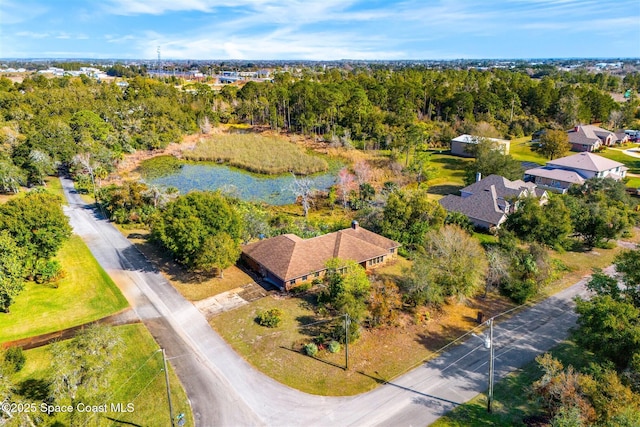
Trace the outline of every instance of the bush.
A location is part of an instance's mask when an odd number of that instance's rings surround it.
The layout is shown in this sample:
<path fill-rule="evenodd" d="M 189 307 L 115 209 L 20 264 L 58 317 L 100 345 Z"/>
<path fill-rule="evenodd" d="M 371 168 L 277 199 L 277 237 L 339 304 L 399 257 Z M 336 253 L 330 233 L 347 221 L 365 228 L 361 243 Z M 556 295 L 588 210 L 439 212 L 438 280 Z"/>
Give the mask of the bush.
<path fill-rule="evenodd" d="M 330 353 L 336 353 L 340 351 L 341 347 L 340 343 L 339 343 L 336 341 L 331 341 L 328 345 L 328 349 Z"/>
<path fill-rule="evenodd" d="M 257 323 L 263 326 L 271 328 L 276 328 L 281 323 L 283 314 L 281 310 L 277 308 L 273 308 L 268 310 L 259 312 L 257 319 Z"/>
<path fill-rule="evenodd" d="M 4 359 L 8 366 L 13 369 L 14 373 L 20 371 L 23 367 L 26 361 L 26 357 L 21 347 L 9 347 L 5 354 Z"/>
<path fill-rule="evenodd" d="M 306 282 L 294 287 L 289 291 L 294 294 L 298 294 L 303 293 L 311 289 L 311 288 L 313 284 L 312 282 Z"/>
<path fill-rule="evenodd" d="M 36 283 L 41 284 L 46 283 L 53 282 L 63 277 L 64 273 L 61 265 L 59 261 L 55 260 L 49 260 L 47 261 L 39 261 L 36 265 L 34 277 Z"/>
<path fill-rule="evenodd" d="M 313 357 L 318 353 L 318 348 L 316 344 L 312 342 L 310 343 L 309 343 L 304 346 L 304 350 L 305 354 L 306 354 Z"/>
<path fill-rule="evenodd" d="M 522 304 L 537 294 L 538 290 L 538 286 L 534 280 L 530 279 L 528 280 L 503 283 L 500 289 L 500 293 L 518 304 Z"/>

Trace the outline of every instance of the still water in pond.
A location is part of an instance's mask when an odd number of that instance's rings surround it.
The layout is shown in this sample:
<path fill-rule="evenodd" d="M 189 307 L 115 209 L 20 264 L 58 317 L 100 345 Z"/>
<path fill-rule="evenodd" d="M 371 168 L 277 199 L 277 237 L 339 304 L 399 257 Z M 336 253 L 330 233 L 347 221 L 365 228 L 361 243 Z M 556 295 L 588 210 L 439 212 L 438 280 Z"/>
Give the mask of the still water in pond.
<path fill-rule="evenodd" d="M 290 189 L 293 183 L 292 175 L 262 176 L 248 173 L 222 165 L 212 164 L 188 164 L 184 164 L 176 173 L 146 180 L 153 184 L 168 187 L 175 187 L 183 194 L 193 190 L 215 190 L 219 189 L 235 195 L 244 200 L 261 201 L 274 205 L 290 204 L 295 202 L 295 196 Z M 337 171 L 331 171 L 309 177 L 313 183 L 312 187 L 321 190 L 325 190 L 335 184 Z"/>

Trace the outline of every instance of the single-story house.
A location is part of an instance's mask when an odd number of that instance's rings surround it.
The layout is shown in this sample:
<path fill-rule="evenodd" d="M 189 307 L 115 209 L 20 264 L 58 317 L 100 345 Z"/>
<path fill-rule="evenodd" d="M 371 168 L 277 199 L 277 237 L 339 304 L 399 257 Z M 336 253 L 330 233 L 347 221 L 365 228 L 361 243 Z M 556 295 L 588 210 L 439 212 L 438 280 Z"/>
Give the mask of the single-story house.
<path fill-rule="evenodd" d="M 569 143 L 570 141 L 572 151 L 587 152 L 597 151 L 601 146 L 613 146 L 618 141 L 618 137 L 612 132 L 593 125 L 580 125 L 569 131 L 568 130 Z"/>
<path fill-rule="evenodd" d="M 449 212 L 458 212 L 464 214 L 477 227 L 488 229 L 498 228 L 506 220 L 507 215 L 517 210 L 517 200 L 526 197 L 535 197 L 539 199 L 541 204 L 546 202 L 548 198 L 546 191 L 537 187 L 535 183 L 520 180 L 512 181 L 498 175 L 491 175 L 460 190 L 461 195 L 447 195 L 438 202 Z"/>
<path fill-rule="evenodd" d="M 589 152 L 584 152 L 549 161 L 545 166 L 532 169 L 525 171 L 525 181 L 535 182 L 540 188 L 544 188 L 559 193 L 565 193 L 571 185 L 581 185 L 586 180 L 593 177 L 597 177 L 601 178 L 608 177 L 618 180 L 624 178 L 628 169 L 624 164 L 603 157 Z"/>
<path fill-rule="evenodd" d="M 468 148 L 471 144 L 478 144 L 482 140 L 489 140 L 497 143 L 498 150 L 504 154 L 509 154 L 510 145 L 510 141 L 501 139 L 481 137 L 465 134 L 463 134 L 451 140 L 451 154 L 464 157 L 473 157 L 473 156 Z"/>
<path fill-rule="evenodd" d="M 353 221 L 350 228 L 308 239 L 304 239 L 292 234 L 285 234 L 245 245 L 242 249 L 241 259 L 251 268 L 266 280 L 274 284 L 283 290 L 288 290 L 297 285 L 318 278 L 323 277 L 326 272 L 326 262 L 332 258 L 337 258 L 354 260 L 367 269 L 379 265 L 396 256 L 399 243 L 360 227 L 357 221 Z"/>

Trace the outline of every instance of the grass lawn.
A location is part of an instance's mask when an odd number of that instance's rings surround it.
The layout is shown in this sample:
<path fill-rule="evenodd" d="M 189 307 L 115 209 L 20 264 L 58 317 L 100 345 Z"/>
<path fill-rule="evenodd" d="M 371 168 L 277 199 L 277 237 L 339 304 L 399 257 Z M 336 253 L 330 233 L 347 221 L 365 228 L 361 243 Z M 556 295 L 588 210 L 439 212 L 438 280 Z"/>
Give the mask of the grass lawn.
<path fill-rule="evenodd" d="M 126 414 L 109 412 L 105 414 L 96 414 L 87 425 L 139 425 L 152 426 L 169 425 L 169 414 L 164 373 L 161 353 L 157 352 L 158 347 L 151 335 L 142 324 L 115 327 L 123 339 L 122 358 L 116 361 L 115 376 L 102 403 L 133 403 L 134 411 Z M 46 391 L 48 380 L 51 376 L 51 354 L 48 346 L 25 351 L 26 361 L 25 367 L 11 378 L 17 385 L 36 384 L 44 385 Z M 176 375 L 169 365 L 172 403 L 175 414 L 184 413 L 187 426 L 193 426 L 194 422 L 187 397 Z M 62 425 L 68 425 L 68 419 L 59 414 L 55 419 Z M 34 399 L 39 406 L 41 400 Z"/>
<path fill-rule="evenodd" d="M 149 230 L 126 227 L 114 224 L 163 274 L 180 293 L 184 297 L 191 301 L 198 301 L 247 284 L 253 282 L 252 278 L 241 269 L 236 266 L 232 266 L 224 270 L 223 278 L 213 277 L 190 272 L 171 259 L 170 255 L 147 240 Z"/>
<path fill-rule="evenodd" d="M 10 313 L 0 313 L 0 342 L 4 342 L 55 331 L 99 319 L 127 307 L 128 303 L 112 280 L 99 265 L 79 236 L 73 235 L 59 251 L 57 258 L 63 266 L 66 276 L 57 282 L 57 288 L 47 285 L 38 285 L 30 281 L 10 309 Z"/>
<path fill-rule="evenodd" d="M 459 194 L 458 191 L 465 186 L 464 179 L 466 165 L 474 160 L 434 151 L 431 156 L 430 162 L 436 171 L 432 179 L 427 182 L 428 188 L 428 193 L 434 195 L 434 198 L 440 198 L 445 195 L 450 194 Z"/>
<path fill-rule="evenodd" d="M 536 152 L 531 149 L 531 137 L 525 137 L 512 140 L 511 141 L 509 154 L 515 159 L 519 161 L 534 162 L 543 165 L 549 160 L 546 157 Z"/>
<path fill-rule="evenodd" d="M 531 362 L 521 369 L 494 384 L 494 398 L 491 415 L 487 411 L 487 394 L 480 394 L 467 403 L 461 405 L 431 425 L 433 427 L 499 426 L 508 427 L 525 425 L 524 418 L 528 416 L 545 415 L 541 409 L 528 395 L 528 387 L 542 375 L 542 371 L 535 362 Z M 551 350 L 551 354 L 562 362 L 565 367 L 571 365 L 578 369 L 588 365 L 591 355 L 578 347 L 573 343 L 568 341 Z"/>
<path fill-rule="evenodd" d="M 49 176 L 45 178 L 45 185 L 43 188 L 47 189 L 48 191 L 61 197 L 63 201 L 65 200 L 63 191 L 61 183 L 58 177 L 51 177 Z M 30 188 L 22 187 L 20 193 L 14 194 L 0 194 L 0 204 L 4 203 L 12 198 L 16 197 L 20 197 L 26 193 Z"/>
<path fill-rule="evenodd" d="M 257 173 L 278 174 L 293 172 L 305 175 L 328 170 L 328 162 L 320 157 L 308 154 L 302 148 L 279 137 L 268 137 L 253 133 L 245 134 L 222 134 L 212 135 L 202 139 L 193 150 L 184 151 L 183 155 L 186 159 L 198 161 L 222 161 L 234 166 Z"/>
<path fill-rule="evenodd" d="M 603 151 L 596 154 L 618 162 L 625 164 L 625 166 L 629 167 L 629 173 L 636 174 L 640 174 L 640 158 L 629 156 L 621 151 L 616 149 L 607 149 Z"/>

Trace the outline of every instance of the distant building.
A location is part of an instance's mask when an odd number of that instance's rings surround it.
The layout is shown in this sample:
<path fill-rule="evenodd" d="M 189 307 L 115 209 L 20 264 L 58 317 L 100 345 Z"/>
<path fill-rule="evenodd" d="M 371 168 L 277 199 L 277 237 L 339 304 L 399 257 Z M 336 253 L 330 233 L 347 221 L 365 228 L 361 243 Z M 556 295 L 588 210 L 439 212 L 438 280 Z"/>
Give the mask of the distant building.
<path fill-rule="evenodd" d="M 481 137 L 465 134 L 463 134 L 451 140 L 451 154 L 464 157 L 473 157 L 469 148 L 471 144 L 477 144 L 483 140 L 489 140 L 497 143 L 498 150 L 504 154 L 509 154 L 510 145 L 510 141 L 501 139 Z"/>
<path fill-rule="evenodd" d="M 570 141 L 572 151 L 587 152 L 592 152 L 596 151 L 603 146 L 612 146 L 618 141 L 618 137 L 612 132 L 593 125 L 580 125 L 569 131 L 568 130 L 569 143 Z"/>

